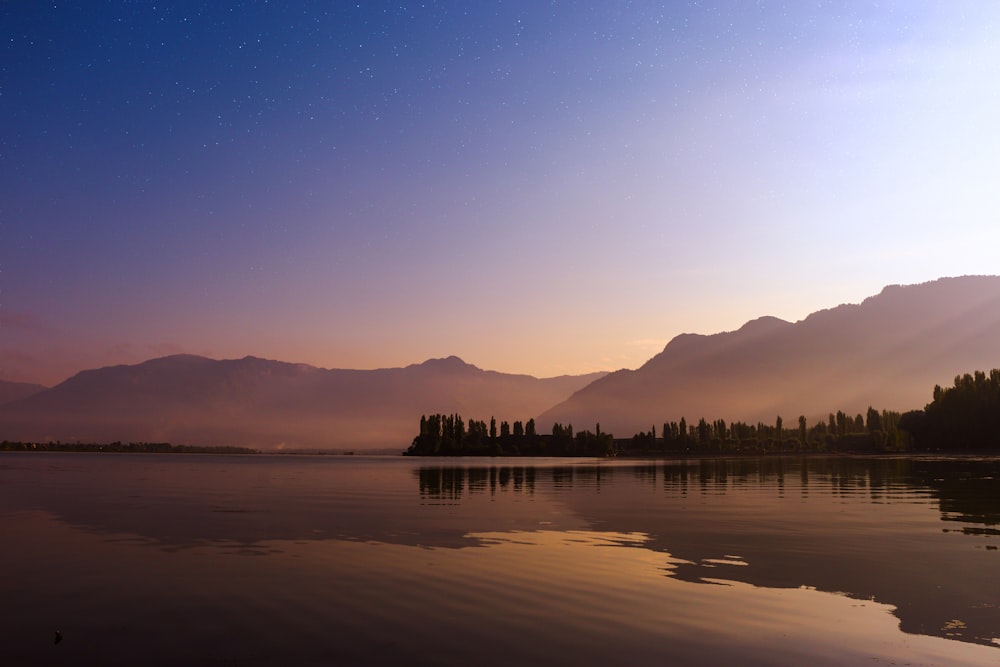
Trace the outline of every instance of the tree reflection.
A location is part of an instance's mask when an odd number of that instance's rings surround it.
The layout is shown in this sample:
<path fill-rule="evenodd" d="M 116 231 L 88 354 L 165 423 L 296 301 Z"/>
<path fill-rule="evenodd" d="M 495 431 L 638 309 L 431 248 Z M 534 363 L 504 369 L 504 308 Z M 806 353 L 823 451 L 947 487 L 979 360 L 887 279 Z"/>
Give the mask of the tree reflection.
<path fill-rule="evenodd" d="M 1000 610 L 980 592 L 1000 584 L 996 539 L 1000 534 L 1000 460 L 845 456 L 824 458 L 778 457 L 587 463 L 560 465 L 421 467 L 418 472 L 421 498 L 432 504 L 457 503 L 477 495 L 507 493 L 512 498 L 539 490 L 596 529 L 647 535 L 646 547 L 682 560 L 668 576 L 697 583 L 733 580 L 769 588 L 810 588 L 893 604 L 904 631 L 989 644 L 1000 624 Z M 936 532 L 924 517 L 930 508 L 947 527 Z"/>
<path fill-rule="evenodd" d="M 865 457 L 800 458 L 763 457 L 605 465 L 557 465 L 423 466 L 413 471 L 418 479 L 420 496 L 429 499 L 458 501 L 467 496 L 503 491 L 515 494 L 534 494 L 539 484 L 556 491 L 578 488 L 599 490 L 602 484 L 625 482 L 642 486 L 659 486 L 664 492 L 686 494 L 693 479 L 700 494 L 717 495 L 753 488 L 773 489 L 775 495 L 782 496 L 788 483 L 796 484 L 803 497 L 808 497 L 810 489 L 842 498 L 868 497 L 872 502 L 889 502 L 899 493 L 924 493 L 938 502 L 942 520 L 994 526 L 1000 525 L 1000 460 L 982 459 L 942 459 L 899 457 L 873 458 Z"/>
<path fill-rule="evenodd" d="M 531 495 L 535 494 L 536 470 L 533 466 L 489 466 L 475 467 L 453 466 L 438 466 L 436 467 L 422 467 L 414 471 L 418 479 L 420 497 L 423 499 L 457 501 L 466 496 L 473 496 L 488 493 L 493 496 L 499 491 Z"/>
<path fill-rule="evenodd" d="M 943 459 L 939 460 L 919 460 L 913 463 L 913 482 L 928 487 L 934 497 L 938 499 L 943 521 L 971 524 L 962 528 L 962 533 L 978 535 L 1000 535 L 1000 530 L 994 527 L 1000 525 L 1000 459 Z"/>

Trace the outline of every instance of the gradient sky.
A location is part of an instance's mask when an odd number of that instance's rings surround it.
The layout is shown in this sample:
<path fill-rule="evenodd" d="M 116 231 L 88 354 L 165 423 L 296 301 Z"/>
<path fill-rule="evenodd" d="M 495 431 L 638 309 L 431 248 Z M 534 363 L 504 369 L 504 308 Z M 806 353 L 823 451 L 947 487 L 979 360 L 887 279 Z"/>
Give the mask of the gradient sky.
<path fill-rule="evenodd" d="M 0 2 L 0 379 L 55 383 L 82 369 L 186 351 L 218 358 L 256 356 L 342 368 L 396 367 L 454 353 L 483 368 L 545 376 L 639 366 L 677 333 L 727 331 L 765 313 L 794 321 L 816 310 L 863 299 L 889 284 L 1000 271 L 1000 3 L 983 2 L 565 2 L 530 0 L 498 2 Z"/>

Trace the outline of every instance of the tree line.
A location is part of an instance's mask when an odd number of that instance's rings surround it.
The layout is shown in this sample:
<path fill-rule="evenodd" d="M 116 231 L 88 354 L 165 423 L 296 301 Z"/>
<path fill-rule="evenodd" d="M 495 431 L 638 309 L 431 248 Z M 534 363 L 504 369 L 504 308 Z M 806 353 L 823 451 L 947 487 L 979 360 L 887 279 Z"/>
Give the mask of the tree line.
<path fill-rule="evenodd" d="M 1000 369 L 993 369 L 987 373 L 982 371 L 956 376 L 952 387 L 946 388 L 936 385 L 933 391 L 933 400 L 922 410 L 915 410 L 902 414 L 900 427 L 911 435 L 915 451 L 936 451 L 995 452 L 1000 451 Z"/>
<path fill-rule="evenodd" d="M 491 418 L 488 426 L 485 421 L 471 420 L 466 423 L 459 414 L 434 414 L 429 416 L 421 416 L 419 433 L 404 454 L 416 456 L 610 456 L 616 454 L 616 443 L 612 435 L 601 431 L 598 423 L 594 432 L 585 430 L 574 433 L 572 425 L 554 424 L 551 434 L 537 433 L 534 419 L 513 422 L 501 421 L 498 428 L 496 418 Z"/>
<path fill-rule="evenodd" d="M 804 416 L 799 416 L 796 428 L 786 428 L 781 417 L 777 417 L 774 424 L 698 420 L 690 425 L 684 417 L 678 422 L 665 422 L 658 434 L 656 427 L 627 439 L 617 439 L 610 433 L 602 432 L 598 423 L 594 432 L 587 430 L 575 432 L 572 425 L 555 423 L 550 434 L 538 434 L 533 418 L 524 423 L 501 421 L 498 431 L 495 417 L 487 425 L 485 421 L 470 420 L 467 424 L 459 414 L 436 414 L 421 417 L 419 433 L 404 454 L 416 456 L 575 456 L 743 454 L 905 451 L 909 436 L 899 428 L 900 413 L 869 408 L 866 416 L 858 414 L 853 417 L 840 411 L 809 427 Z"/>
<path fill-rule="evenodd" d="M 772 423 L 717 420 L 708 421 L 703 418 L 690 424 L 682 417 L 679 422 L 665 422 L 659 434 L 654 426 L 647 432 L 635 434 L 621 449 L 626 453 L 645 455 L 652 454 L 738 454 L 872 452 L 902 451 L 906 449 L 908 436 L 899 427 L 900 413 L 869 407 L 865 415 L 859 414 L 852 416 L 842 411 L 829 414 L 827 419 L 819 421 L 810 426 L 805 416 L 800 415 L 794 424 L 788 426 L 780 415 Z"/>
<path fill-rule="evenodd" d="M 918 451 L 995 451 L 1000 449 L 1000 369 L 957 376 L 951 388 L 934 387 L 933 400 L 923 409 L 902 413 L 868 407 L 866 413 L 851 415 L 840 410 L 811 425 L 802 414 L 790 425 L 778 415 L 773 423 L 700 419 L 690 424 L 685 418 L 663 423 L 658 433 L 656 425 L 627 439 L 616 439 L 597 425 L 595 431 L 574 432 L 572 425 L 554 424 L 550 434 L 538 434 L 534 420 L 497 423 L 471 420 L 466 424 L 458 414 L 421 416 L 419 432 L 405 454 L 423 456 L 567 456 L 761 454 L 786 453 L 872 453 Z"/>

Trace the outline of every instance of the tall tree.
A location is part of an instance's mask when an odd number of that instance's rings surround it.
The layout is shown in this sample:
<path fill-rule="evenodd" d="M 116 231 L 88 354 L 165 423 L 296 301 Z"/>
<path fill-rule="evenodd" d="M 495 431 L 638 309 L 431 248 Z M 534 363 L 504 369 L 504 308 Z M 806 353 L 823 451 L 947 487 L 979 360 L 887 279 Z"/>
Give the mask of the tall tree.
<path fill-rule="evenodd" d="M 867 412 L 866 428 L 869 433 L 873 433 L 882 430 L 881 414 L 869 405 Z"/>

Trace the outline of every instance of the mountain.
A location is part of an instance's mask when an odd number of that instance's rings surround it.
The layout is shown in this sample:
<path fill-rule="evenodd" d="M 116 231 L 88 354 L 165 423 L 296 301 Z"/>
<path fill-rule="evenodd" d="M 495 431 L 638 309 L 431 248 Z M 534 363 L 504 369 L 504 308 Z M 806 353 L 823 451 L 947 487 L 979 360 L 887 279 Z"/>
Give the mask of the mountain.
<path fill-rule="evenodd" d="M 700 418 L 772 423 L 779 414 L 789 427 L 803 414 L 811 421 L 841 409 L 849 414 L 864 413 L 868 406 L 903 411 L 922 407 L 930 401 L 934 384 L 950 385 L 957 374 L 1000 367 L 1000 276 L 968 276 L 906 286 L 894 285 L 863 301 L 816 312 L 795 324 L 769 316 L 750 321 L 736 331 L 708 335 L 682 334 L 670 341 L 662 351 L 637 370 L 622 370 L 602 377 L 536 418 L 539 429 L 550 429 L 553 422 L 571 423 L 579 430 L 600 423 L 602 430 L 624 438 L 685 416 L 689 423 Z"/>
<path fill-rule="evenodd" d="M 0 381 L 0 405 L 24 398 L 30 396 L 46 389 L 43 385 L 28 383 Z"/>
<path fill-rule="evenodd" d="M 482 370 L 453 356 L 400 368 L 372 370 L 332 370 L 249 357 L 222 361 L 187 355 L 165 357 L 138 364 L 85 371 L 50 389 L 0 383 L 0 440 L 166 442 L 177 444 L 250 446 L 260 448 L 405 448 L 416 433 L 420 414 L 457 412 L 467 419 L 524 420 L 535 415 L 539 432 L 549 431 L 553 422 L 572 423 L 578 430 L 600 426 L 622 438 L 681 417 L 773 422 L 779 414 L 790 427 L 801 414 L 813 421 L 835 410 L 863 414 L 868 406 L 901 411 L 925 406 L 935 384 L 949 385 L 957 374 L 1000 367 L 1000 276 L 968 276 L 906 286 L 894 285 L 863 301 L 813 313 L 797 323 L 762 316 L 733 331 L 711 335 L 681 334 L 638 370 L 544 379 Z"/>
<path fill-rule="evenodd" d="M 420 414 L 455 411 L 466 418 L 524 420 L 560 401 L 602 374 L 567 376 L 545 379 L 482 370 L 455 357 L 435 359 L 403 368 L 371 370 L 332 370 L 249 357 L 237 360 L 216 360 L 190 355 L 174 355 L 141 363 L 84 371 L 54 387 L 0 407 L 0 439 L 77 442 L 170 442 L 174 444 L 247 446 L 261 448 L 406 448 L 418 430 Z"/>

